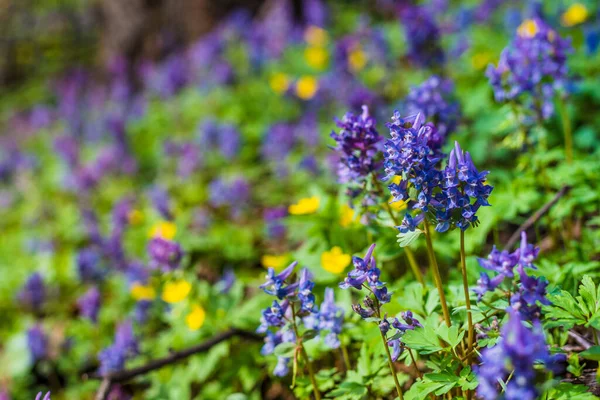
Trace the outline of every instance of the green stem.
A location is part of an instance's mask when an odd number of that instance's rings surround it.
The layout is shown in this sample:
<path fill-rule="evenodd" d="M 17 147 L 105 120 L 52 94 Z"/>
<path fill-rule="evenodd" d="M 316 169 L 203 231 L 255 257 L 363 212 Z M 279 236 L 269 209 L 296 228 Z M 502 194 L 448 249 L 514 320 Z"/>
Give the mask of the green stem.
<path fill-rule="evenodd" d="M 395 370 L 388 344 L 385 336 L 381 330 L 380 331 L 381 337 L 385 348 L 388 360 L 388 364 L 393 377 L 397 392 L 398 396 L 400 400 L 403 400 L 403 393 L 397 377 L 396 370 Z"/>
<path fill-rule="evenodd" d="M 404 250 L 410 267 L 417 280 L 424 286 L 425 285 L 423 276 L 417 263 L 414 254 L 410 248 L 404 246 Z M 384 207 L 395 225 L 397 226 L 401 224 L 397 217 L 394 213 L 389 203 L 386 200 L 384 203 Z M 384 194 L 383 189 L 377 178 L 373 176 L 373 182 L 379 193 L 383 198 Z"/>
<path fill-rule="evenodd" d="M 346 372 L 351 370 L 352 369 L 350 364 L 348 352 L 346 345 L 341 340 L 341 346 L 343 359 L 346 370 Z"/>
<path fill-rule="evenodd" d="M 429 224 L 425 218 L 424 220 L 425 234 L 428 253 L 432 271 L 434 279 L 440 298 L 440 300 L 444 317 L 447 326 L 450 327 L 451 325 L 450 315 L 446 300 L 441 277 L 437 261 L 433 247 L 431 237 L 430 231 Z"/>
<path fill-rule="evenodd" d="M 313 388 L 314 395 L 316 400 L 321 400 L 321 395 L 318 388 L 314 373 L 313 366 L 303 345 L 302 340 L 298 333 L 296 322 L 296 317 L 294 304 L 292 302 L 291 306 L 292 312 L 292 327 L 296 337 L 297 345 L 300 349 L 303 358 L 305 359 L 309 377 Z"/>
<path fill-rule="evenodd" d="M 418 281 L 424 286 L 425 286 L 425 284 L 423 276 L 416 261 L 413 251 L 408 247 L 404 247 L 404 251 L 408 260 L 408 262 L 411 268 L 413 273 Z"/>
<path fill-rule="evenodd" d="M 560 97 L 558 101 L 559 108 L 559 112 L 561 117 L 563 127 L 564 139 L 565 151 L 566 159 L 567 163 L 571 163 L 573 159 L 573 147 L 572 128 L 570 118 L 567 109 L 566 104 L 563 97 Z"/>
<path fill-rule="evenodd" d="M 460 233 L 460 244 L 461 266 L 462 273 L 463 279 L 463 286 L 465 297 L 467 313 L 468 327 L 468 354 L 472 351 L 473 347 L 474 337 L 474 330 L 471 311 L 471 306 L 469 290 L 467 274 L 466 265 L 466 261 L 464 232 L 461 228 Z M 467 357 L 467 363 L 470 364 L 470 357 Z"/>

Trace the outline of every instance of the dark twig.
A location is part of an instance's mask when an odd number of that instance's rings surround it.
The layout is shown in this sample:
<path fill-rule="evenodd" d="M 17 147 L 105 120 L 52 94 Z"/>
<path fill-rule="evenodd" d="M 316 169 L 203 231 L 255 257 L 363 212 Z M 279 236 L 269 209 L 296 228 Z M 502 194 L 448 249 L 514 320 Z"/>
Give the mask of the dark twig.
<path fill-rule="evenodd" d="M 592 347 L 592 343 L 591 343 L 586 339 L 582 336 L 575 332 L 569 329 L 568 333 L 569 337 L 571 337 L 572 338 L 586 350 Z"/>
<path fill-rule="evenodd" d="M 105 400 L 107 399 L 112 385 L 110 379 L 106 378 L 105 377 L 102 381 L 98 390 L 95 397 L 95 400 Z"/>
<path fill-rule="evenodd" d="M 526 230 L 536 223 L 539 219 L 547 213 L 558 201 L 562 197 L 571 189 L 570 186 L 565 185 L 557 192 L 553 198 L 538 210 L 531 216 L 520 226 L 518 230 L 513 233 L 506 245 L 504 249 L 511 249 L 519 239 L 522 232 Z"/>
<path fill-rule="evenodd" d="M 262 336 L 256 334 L 252 332 L 235 328 L 234 327 L 209 339 L 202 343 L 180 351 L 174 352 L 163 358 L 153 360 L 139 367 L 113 372 L 103 375 L 93 375 L 92 379 L 103 379 L 96 396 L 96 400 L 105 400 L 112 384 L 125 382 L 139 376 L 185 359 L 195 354 L 204 352 L 209 350 L 214 346 L 233 337 L 241 337 L 255 341 L 263 340 Z"/>

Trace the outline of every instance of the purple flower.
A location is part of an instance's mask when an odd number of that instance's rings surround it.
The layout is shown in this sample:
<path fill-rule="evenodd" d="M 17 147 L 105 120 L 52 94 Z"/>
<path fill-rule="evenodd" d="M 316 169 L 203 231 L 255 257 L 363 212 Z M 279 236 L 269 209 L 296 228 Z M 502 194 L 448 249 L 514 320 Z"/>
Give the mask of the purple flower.
<path fill-rule="evenodd" d="M 282 163 L 291 151 L 296 143 L 296 139 L 293 126 L 285 123 L 277 123 L 270 127 L 264 138 L 261 151 L 264 158 L 269 161 L 277 163 Z"/>
<path fill-rule="evenodd" d="M 572 50 L 570 40 L 561 38 L 556 31 L 539 18 L 535 18 L 524 22 L 510 45 L 503 50 L 497 68 L 489 64 L 486 74 L 494 91 L 496 102 L 517 102 L 531 109 L 538 120 L 545 120 L 554 114 L 553 100 L 556 93 L 563 92 L 568 80 L 567 56 Z"/>
<path fill-rule="evenodd" d="M 521 315 L 512 308 L 507 309 L 509 316 L 508 321 L 501 330 L 502 338 L 493 348 L 484 349 L 481 356 L 482 366 L 476 369 L 479 383 L 477 394 L 484 399 L 497 399 L 501 392 L 501 387 L 497 380 L 506 381 L 512 372 L 512 378 L 507 382 L 504 397 L 510 399 L 535 400 L 540 393 L 536 385 L 537 372 L 534 365 L 542 363 L 546 368 L 554 366 L 556 358 L 550 356 L 541 326 L 538 321 L 534 321 L 532 328 L 527 328 L 523 323 Z"/>
<path fill-rule="evenodd" d="M 43 359 L 47 356 L 48 346 L 48 339 L 41 326 L 42 325 L 35 325 L 27 331 L 27 341 L 31 357 L 34 362 Z"/>
<path fill-rule="evenodd" d="M 200 168 L 202 160 L 200 149 L 192 142 L 177 143 L 169 141 L 165 143 L 165 151 L 167 155 L 174 157 L 177 162 L 177 174 L 184 179 L 187 178 Z"/>
<path fill-rule="evenodd" d="M 395 111 L 392 117 L 392 121 L 387 125 L 390 130 L 391 139 L 386 142 L 385 164 L 386 180 L 392 179 L 395 175 L 403 178 L 399 184 L 392 183 L 388 187 L 394 197 L 394 201 L 405 201 L 409 198 L 408 187 L 409 183 L 416 191 L 418 201 L 414 207 L 420 210 L 427 211 L 434 194 L 434 190 L 439 186 L 442 178 L 441 172 L 436 169 L 435 165 L 439 160 L 433 152 L 431 145 L 433 130 L 432 125 L 423 125 L 423 116 L 419 114 L 401 119 L 399 112 Z"/>
<path fill-rule="evenodd" d="M 391 297 L 384 283 L 379 280 L 381 272 L 377 267 L 375 259 L 372 255 L 376 244 L 372 244 L 367 251 L 364 259 L 355 256 L 353 259 L 354 269 L 350 271 L 344 281 L 339 283 L 339 287 L 343 289 L 347 289 L 351 287 L 361 290 L 366 284 L 374 294 L 379 302 L 386 303 L 390 301 Z"/>
<path fill-rule="evenodd" d="M 433 75 L 420 85 L 412 87 L 405 100 L 405 106 L 409 115 L 414 114 L 422 114 L 425 119 L 433 123 L 434 128 L 430 139 L 428 143 L 434 153 L 439 154 L 447 136 L 454 132 L 460 117 L 459 103 L 454 100 L 452 95 L 454 88 L 451 80 L 443 79 L 436 75 Z"/>
<path fill-rule="evenodd" d="M 224 206 L 236 208 L 235 212 L 240 211 L 237 209 L 247 204 L 250 194 L 250 184 L 243 178 L 237 178 L 232 180 L 217 179 L 211 182 L 209 186 L 209 190 L 210 196 L 209 201 L 212 206 L 217 207 L 222 207 Z"/>
<path fill-rule="evenodd" d="M 285 286 L 286 280 L 293 272 L 298 263 L 294 262 L 276 276 L 274 268 L 268 268 L 267 281 L 259 287 L 267 294 L 278 297 L 281 300 L 290 295 L 293 294 L 298 285 L 298 283 Z"/>
<path fill-rule="evenodd" d="M 432 14 L 424 7 L 416 5 L 408 5 L 402 7 L 400 14 L 402 23 L 405 31 L 405 37 L 408 43 L 408 57 L 415 63 L 421 66 L 429 67 L 441 64 L 445 61 L 445 56 L 440 43 L 440 34 L 439 29 Z"/>
<path fill-rule="evenodd" d="M 126 359 L 138 353 L 138 344 L 133 332 L 133 328 L 130 321 L 125 321 L 118 326 L 115 335 L 114 343 L 100 352 L 98 356 L 100 363 L 100 373 L 103 375 L 123 369 L 125 364 Z"/>
<path fill-rule="evenodd" d="M 284 237 L 286 233 L 286 228 L 282 220 L 287 216 L 287 207 L 276 207 L 274 208 L 268 208 L 264 210 L 263 214 L 264 220 L 266 224 L 268 236 L 275 239 Z"/>
<path fill-rule="evenodd" d="M 233 269 L 231 268 L 227 268 L 224 273 L 217 285 L 218 285 L 220 293 L 225 294 L 229 293 L 229 292 L 235 283 L 236 281 L 236 276 Z"/>
<path fill-rule="evenodd" d="M 146 300 L 141 300 L 136 303 L 134 311 L 134 320 L 139 324 L 143 324 L 147 321 L 148 317 L 148 313 L 152 305 L 152 301 Z"/>
<path fill-rule="evenodd" d="M 373 173 L 377 175 L 380 171 L 382 164 L 380 159 L 383 148 L 383 137 L 380 136 L 375 127 L 375 121 L 369 114 L 368 106 L 362 106 L 363 112 L 359 115 L 355 115 L 349 112 L 340 120 L 336 120 L 336 124 L 341 129 L 339 133 L 332 132 L 331 136 L 336 142 L 335 150 L 340 154 L 340 158 L 338 170 L 338 178 L 341 183 L 351 183 L 355 186 L 362 186 L 367 178 Z"/>
<path fill-rule="evenodd" d="M 173 218 L 171 208 L 169 195 L 166 190 L 158 186 L 152 187 L 149 192 L 149 195 L 152 202 L 157 211 L 160 213 L 162 217 L 168 220 L 172 220 Z"/>
<path fill-rule="evenodd" d="M 82 315 L 90 320 L 95 323 L 97 322 L 97 318 L 101 303 L 101 298 L 100 293 L 97 287 L 93 286 L 82 296 L 78 299 L 77 303 L 80 311 Z"/>
<path fill-rule="evenodd" d="M 35 400 L 51 400 L 51 398 L 50 396 L 51 392 L 47 392 L 43 397 L 42 399 L 42 396 L 43 392 L 39 392 L 36 396 Z"/>
<path fill-rule="evenodd" d="M 299 281 L 298 286 L 298 293 L 297 295 L 301 306 L 300 313 L 313 313 L 317 311 L 315 304 L 315 297 L 312 291 L 314 287 L 314 282 L 311 281 L 312 275 L 307 268 L 303 268 L 301 272 Z"/>
<path fill-rule="evenodd" d="M 470 226 L 477 226 L 478 222 L 476 212 L 482 206 L 489 206 L 488 198 L 494 188 L 485 183 L 489 171 L 479 172 L 474 165 L 469 153 L 462 150 L 456 141 L 455 146 L 449 155 L 448 164 L 443 173 L 442 193 L 436 196 L 436 217 L 438 221 L 436 228 L 438 232 L 443 232 L 453 227 L 457 227 L 464 231 Z"/>
<path fill-rule="evenodd" d="M 40 273 L 36 272 L 31 275 L 21 289 L 17 296 L 19 303 L 32 310 L 35 312 L 39 312 L 44 304 L 46 297 L 46 290 L 43 279 Z"/>
<path fill-rule="evenodd" d="M 334 290 L 331 288 L 325 288 L 325 297 L 319 309 L 318 313 L 314 316 L 306 317 L 308 318 L 313 317 L 316 322 L 315 326 L 312 328 L 320 331 L 324 331 L 328 332 L 324 340 L 325 344 L 330 348 L 334 349 L 339 347 L 340 343 L 338 335 L 341 334 L 344 317 L 344 310 L 340 307 L 336 306 L 334 296 Z M 305 321 L 305 326 L 309 327 L 309 326 Z"/>
<path fill-rule="evenodd" d="M 176 242 L 159 237 L 155 237 L 148 243 L 148 252 L 151 259 L 152 268 L 160 268 L 167 272 L 173 271 L 179 266 L 183 256 L 183 251 L 180 245 Z"/>

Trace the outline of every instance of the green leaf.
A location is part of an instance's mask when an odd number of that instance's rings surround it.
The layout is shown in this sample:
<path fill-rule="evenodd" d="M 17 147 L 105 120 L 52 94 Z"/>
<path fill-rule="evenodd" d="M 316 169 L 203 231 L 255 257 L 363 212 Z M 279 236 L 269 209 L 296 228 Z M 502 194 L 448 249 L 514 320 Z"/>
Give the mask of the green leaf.
<path fill-rule="evenodd" d="M 458 384 L 462 389 L 467 390 L 474 390 L 478 385 L 477 379 L 470 367 L 466 367 L 461 370 L 459 379 Z"/>
<path fill-rule="evenodd" d="M 574 385 L 570 383 L 565 382 L 561 382 L 560 384 L 549 390 L 548 397 L 554 400 L 592 400 L 599 398 L 593 394 L 588 392 L 589 388 L 584 385 Z"/>
<path fill-rule="evenodd" d="M 406 247 L 408 246 L 416 240 L 423 232 L 418 229 L 413 230 L 415 231 L 409 231 L 405 233 L 399 233 L 397 236 L 398 240 L 396 241 L 399 243 L 400 247 Z"/>
<path fill-rule="evenodd" d="M 279 357 L 292 357 L 296 348 L 296 344 L 295 343 L 285 342 L 287 343 L 282 343 L 276 346 L 274 350 L 274 354 Z"/>
<path fill-rule="evenodd" d="M 340 384 L 337 388 L 331 391 L 328 395 L 328 397 L 337 398 L 343 397 L 350 398 L 355 398 L 359 399 L 363 396 L 367 394 L 367 388 L 362 384 L 358 382 L 352 381 L 345 381 Z"/>
<path fill-rule="evenodd" d="M 459 334 L 459 328 L 455 325 L 449 327 L 444 324 L 438 328 L 437 333 L 438 336 L 447 343 L 453 348 L 459 345 L 463 338 L 466 331 L 461 331 Z"/>
<path fill-rule="evenodd" d="M 440 344 L 439 338 L 434 329 L 426 325 L 425 327 L 407 331 L 404 335 L 402 340 L 406 345 L 408 347 L 422 354 L 430 354 L 444 349 Z"/>
<path fill-rule="evenodd" d="M 579 356 L 586 359 L 596 361 L 600 361 L 600 346 L 596 345 L 595 345 L 586 350 L 579 353 Z"/>

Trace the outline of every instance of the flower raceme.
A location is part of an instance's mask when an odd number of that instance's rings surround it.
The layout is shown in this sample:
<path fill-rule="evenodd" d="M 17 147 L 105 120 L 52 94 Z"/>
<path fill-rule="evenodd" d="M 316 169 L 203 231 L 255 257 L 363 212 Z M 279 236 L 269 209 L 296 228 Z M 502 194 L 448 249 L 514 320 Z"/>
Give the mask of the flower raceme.
<path fill-rule="evenodd" d="M 282 343 L 292 343 L 297 342 L 296 334 L 301 321 L 305 329 L 310 329 L 319 332 L 326 332 L 325 343 L 332 348 L 337 348 L 340 344 L 338 336 L 341 332 L 343 320 L 343 310 L 335 305 L 333 291 L 327 288 L 323 302 L 318 308 L 313 292 L 314 284 L 311 273 L 305 268 L 301 270 L 299 280 L 293 283 L 289 282 L 298 263 L 294 262 L 278 274 L 273 268 L 269 268 L 266 278 L 266 282 L 259 287 L 266 293 L 275 297 L 271 306 L 263 310 L 260 323 L 257 332 L 266 333 L 265 344 L 260 352 L 264 355 L 272 354 L 276 346 Z M 275 376 L 285 376 L 289 371 L 289 358 L 280 356 L 274 372 Z"/>
<path fill-rule="evenodd" d="M 359 290 L 366 286 L 374 293 L 378 301 L 382 303 L 387 303 L 390 301 L 391 297 L 385 284 L 379 280 L 381 272 L 377 267 L 375 259 L 372 255 L 376 244 L 372 244 L 367 251 L 364 258 L 354 256 L 352 260 L 354 267 L 354 269 L 348 273 L 347 277 L 338 285 L 342 289 L 348 289 L 352 287 Z"/>
<path fill-rule="evenodd" d="M 524 268 L 536 269 L 533 262 L 539 253 L 539 249 L 533 245 L 528 243 L 526 234 L 522 231 L 520 247 L 511 253 L 505 250 L 501 252 L 494 247 L 487 259 L 479 258 L 479 264 L 485 269 L 499 274 L 492 278 L 486 273 L 481 273 L 478 285 L 474 290 L 480 299 L 488 292 L 493 291 L 507 281 L 516 286 L 510 299 L 511 307 L 520 313 L 521 317 L 531 321 L 537 319 L 541 316 L 541 309 L 539 305 L 549 304 L 546 294 L 547 281 L 542 278 L 537 278 L 528 274 Z M 519 284 L 515 285 L 513 281 L 518 278 Z"/>
<path fill-rule="evenodd" d="M 572 50 L 570 40 L 564 39 L 543 20 L 538 18 L 524 21 L 520 26 L 514 39 L 502 52 L 497 66 L 489 65 L 486 74 L 493 89 L 496 102 L 517 102 L 534 111 L 537 118 L 544 120 L 549 118 L 554 112 L 553 102 L 555 94 L 564 90 L 568 79 L 567 56 Z"/>
<path fill-rule="evenodd" d="M 463 151 L 457 141 L 449 156 L 447 166 L 442 171 L 438 167 L 439 157 L 432 149 L 432 140 L 435 127 L 431 124 L 425 124 L 422 114 L 402 118 L 396 110 L 389 125 L 391 138 L 386 144 L 386 158 L 385 163 L 386 181 L 396 177 L 401 178 L 399 183 L 393 182 L 388 186 L 395 201 L 412 202 L 412 209 L 419 210 L 415 216 L 407 213 L 398 229 L 402 233 L 415 230 L 417 225 L 427 217 L 435 223 L 437 231 L 442 232 L 457 227 L 464 231 L 470 226 L 476 226 L 478 221 L 476 214 L 480 206 L 489 206 L 488 198 L 494 187 L 486 184 L 487 171 L 479 172 L 473 163 L 469 153 Z"/>
<path fill-rule="evenodd" d="M 502 329 L 502 338 L 494 347 L 483 350 L 481 357 L 482 365 L 476 369 L 479 382 L 477 393 L 481 398 L 487 400 L 498 399 L 503 390 L 505 399 L 513 399 L 532 400 L 537 398 L 540 392 L 535 383 L 540 371 L 534 367 L 540 363 L 546 371 L 560 372 L 558 364 L 566 360 L 565 354 L 550 355 L 541 326 L 540 321 L 534 321 L 532 328 L 527 328 L 524 324 L 522 315 L 512 307 L 507 310 L 509 319 Z M 506 382 L 504 390 L 500 385 L 499 380 Z"/>

